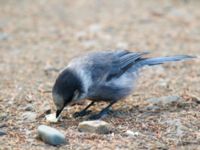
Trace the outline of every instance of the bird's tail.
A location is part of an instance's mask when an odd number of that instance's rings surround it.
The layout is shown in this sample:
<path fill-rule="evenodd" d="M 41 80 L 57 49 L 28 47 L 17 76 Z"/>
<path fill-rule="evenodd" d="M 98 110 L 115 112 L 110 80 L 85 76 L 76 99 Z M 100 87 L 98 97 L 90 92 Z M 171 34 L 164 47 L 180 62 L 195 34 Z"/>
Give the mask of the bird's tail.
<path fill-rule="evenodd" d="M 147 65 L 150 66 L 155 65 L 162 64 L 166 62 L 170 62 L 177 61 L 187 60 L 190 59 L 195 58 L 194 56 L 182 55 L 178 55 L 176 56 L 161 57 L 151 58 L 146 58 L 142 59 L 139 61 L 138 62 L 139 67 L 142 67 Z"/>

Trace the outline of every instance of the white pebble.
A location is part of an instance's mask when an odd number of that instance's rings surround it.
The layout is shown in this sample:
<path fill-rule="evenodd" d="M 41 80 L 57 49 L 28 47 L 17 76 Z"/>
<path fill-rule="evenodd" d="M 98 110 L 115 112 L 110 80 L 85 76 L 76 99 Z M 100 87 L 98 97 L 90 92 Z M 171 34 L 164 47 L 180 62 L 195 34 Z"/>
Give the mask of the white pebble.
<path fill-rule="evenodd" d="M 125 134 L 126 135 L 130 137 L 134 137 L 139 136 L 140 133 L 138 132 L 134 132 L 130 130 L 127 130 Z"/>
<path fill-rule="evenodd" d="M 54 113 L 55 114 L 50 114 L 45 116 L 46 120 L 50 122 L 54 122 L 55 123 L 59 121 L 59 117 L 57 118 L 56 119 L 56 114 Z"/>

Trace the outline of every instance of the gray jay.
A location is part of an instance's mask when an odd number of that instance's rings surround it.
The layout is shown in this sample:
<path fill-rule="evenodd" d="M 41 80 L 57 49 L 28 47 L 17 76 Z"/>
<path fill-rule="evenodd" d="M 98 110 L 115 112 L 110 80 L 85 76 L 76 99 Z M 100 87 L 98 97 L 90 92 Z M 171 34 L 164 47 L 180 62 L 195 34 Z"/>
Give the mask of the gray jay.
<path fill-rule="evenodd" d="M 147 58 L 143 56 L 149 53 L 145 52 L 133 52 L 126 50 L 117 50 L 115 51 L 106 51 L 92 52 L 88 54 L 78 57 L 69 62 L 68 66 L 60 73 L 54 84 L 52 92 L 53 99 L 57 109 L 56 114 L 56 119 L 60 114 L 65 106 L 69 105 L 70 103 L 77 102 L 83 99 L 91 100 L 91 102 L 86 108 L 81 111 L 74 114 L 74 118 L 75 117 L 83 116 L 89 113 L 88 108 L 92 106 L 94 103 L 102 101 L 109 103 L 108 106 L 101 110 L 98 114 L 90 116 L 89 119 L 99 119 L 108 112 L 110 107 L 117 102 L 131 94 L 131 93 L 134 88 L 134 83 L 137 78 L 139 69 L 147 65 L 149 66 L 161 64 L 166 62 L 186 60 L 194 57 L 191 56 L 181 55 L 166 57 Z"/>

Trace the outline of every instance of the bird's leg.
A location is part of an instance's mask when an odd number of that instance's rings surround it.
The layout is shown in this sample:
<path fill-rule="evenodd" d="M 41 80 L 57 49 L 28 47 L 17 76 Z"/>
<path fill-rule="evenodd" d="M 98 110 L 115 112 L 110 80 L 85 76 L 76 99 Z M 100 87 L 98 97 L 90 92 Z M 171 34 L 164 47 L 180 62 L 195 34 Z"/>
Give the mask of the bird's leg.
<path fill-rule="evenodd" d="M 99 119 L 103 116 L 107 114 L 109 112 L 109 108 L 116 102 L 114 101 L 115 102 L 111 102 L 108 106 L 103 109 L 97 114 L 93 115 L 89 117 L 89 120 L 95 120 Z"/>
<path fill-rule="evenodd" d="M 93 105 L 94 105 L 95 102 L 93 101 L 81 111 L 79 112 L 75 112 L 73 115 L 73 117 L 77 118 L 75 117 L 81 117 L 87 115 L 92 111 L 89 110 L 88 112 L 87 109 Z"/>

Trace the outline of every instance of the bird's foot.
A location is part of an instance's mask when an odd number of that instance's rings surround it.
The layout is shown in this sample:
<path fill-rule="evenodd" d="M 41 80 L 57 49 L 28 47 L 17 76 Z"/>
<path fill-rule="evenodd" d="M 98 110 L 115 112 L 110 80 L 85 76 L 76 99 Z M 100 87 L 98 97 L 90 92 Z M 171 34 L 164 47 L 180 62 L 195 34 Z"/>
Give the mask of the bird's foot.
<path fill-rule="evenodd" d="M 87 119 L 90 120 L 96 120 L 100 119 L 105 115 L 98 114 L 94 114 L 96 115 L 92 115 Z"/>
<path fill-rule="evenodd" d="M 106 112 L 101 112 L 97 114 L 92 115 L 87 119 L 90 120 L 97 120 L 107 116 L 110 111 L 104 111 Z"/>
<path fill-rule="evenodd" d="M 85 111 L 75 112 L 73 115 L 74 118 L 81 117 L 82 117 L 91 113 L 93 111 L 89 110 L 83 110 Z"/>

